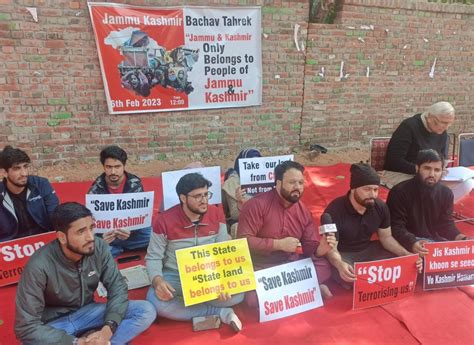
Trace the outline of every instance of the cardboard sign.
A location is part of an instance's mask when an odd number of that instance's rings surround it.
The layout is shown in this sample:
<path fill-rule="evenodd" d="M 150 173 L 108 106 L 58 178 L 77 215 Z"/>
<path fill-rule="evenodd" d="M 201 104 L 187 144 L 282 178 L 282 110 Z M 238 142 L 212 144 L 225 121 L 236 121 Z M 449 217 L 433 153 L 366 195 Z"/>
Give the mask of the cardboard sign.
<path fill-rule="evenodd" d="M 196 168 L 165 172 L 162 173 L 163 193 L 163 201 L 164 211 L 180 203 L 179 198 L 176 192 L 176 185 L 182 176 L 191 173 L 199 173 L 213 184 L 208 190 L 214 195 L 208 200 L 209 204 L 219 204 L 222 202 L 221 193 L 221 183 L 220 166 L 213 166 L 215 167 Z"/>
<path fill-rule="evenodd" d="M 119 229 L 131 231 L 149 227 L 151 226 L 153 209 L 154 192 L 143 192 L 139 193 L 107 194 L 86 194 L 86 206 L 92 213 L 95 219 L 95 233 L 104 233 L 114 229 Z"/>
<path fill-rule="evenodd" d="M 423 286 L 424 290 L 438 289 L 469 285 L 474 285 L 474 240 L 462 240 L 464 241 L 443 242 L 425 243 L 425 247 L 429 250 L 429 254 L 425 255 L 424 262 L 424 269 Z"/>
<path fill-rule="evenodd" d="M 19 281 L 22 272 L 30 256 L 32 256 L 36 250 L 55 239 L 56 239 L 56 233 L 55 231 L 21 238 L 3 242 L 0 242 L 0 286 L 3 286 L 16 283 Z"/>
<path fill-rule="evenodd" d="M 323 303 L 319 287 L 317 275 L 312 260 L 309 258 L 297 261 L 282 265 L 272 267 L 255 272 L 255 277 L 257 281 L 257 293 L 259 302 L 260 318 L 260 322 L 265 322 L 296 314 L 323 306 Z"/>
<path fill-rule="evenodd" d="M 282 162 L 295 159 L 293 155 L 283 155 L 285 156 L 262 157 L 239 159 L 239 172 L 241 188 L 245 190 L 246 194 L 253 196 L 260 193 L 268 191 L 274 188 L 274 170 L 276 166 Z"/>
<path fill-rule="evenodd" d="M 262 101 L 261 34 L 261 7 L 209 7 L 169 7 L 135 6 L 121 4 L 88 2 L 97 47 L 109 112 L 111 114 L 236 107 L 260 105 Z"/>
<path fill-rule="evenodd" d="M 415 290 L 417 274 L 416 262 L 419 256 L 414 254 L 402 257 L 368 262 L 355 262 L 356 281 L 354 282 L 353 309 L 361 309 L 390 303 L 413 295 Z"/>
<path fill-rule="evenodd" d="M 185 305 L 188 306 L 216 299 L 220 293 L 229 293 L 231 295 L 255 289 L 255 280 L 253 272 L 253 267 L 246 239 L 239 239 L 212 244 L 198 246 L 177 250 L 176 254 Z"/>

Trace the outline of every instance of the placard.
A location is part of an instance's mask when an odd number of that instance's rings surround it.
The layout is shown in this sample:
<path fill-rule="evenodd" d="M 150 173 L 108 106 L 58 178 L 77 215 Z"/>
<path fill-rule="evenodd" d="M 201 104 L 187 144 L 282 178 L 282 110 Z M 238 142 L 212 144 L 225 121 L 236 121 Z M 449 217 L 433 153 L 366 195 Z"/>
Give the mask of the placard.
<path fill-rule="evenodd" d="M 255 272 L 255 277 L 257 281 L 257 293 L 259 302 L 260 322 L 265 322 L 296 314 L 323 306 L 323 303 L 315 268 L 311 258 L 305 259 L 261 270 Z"/>
<path fill-rule="evenodd" d="M 241 188 L 245 190 L 245 193 L 252 196 L 264 192 L 268 191 L 274 188 L 275 181 L 274 176 L 274 170 L 277 165 L 285 161 L 293 160 L 295 155 L 284 155 L 282 156 L 262 157 L 239 159 L 239 172 Z"/>
<path fill-rule="evenodd" d="M 367 262 L 355 262 L 356 281 L 354 282 L 353 303 L 353 310 L 361 309 L 385 304 L 413 296 L 416 284 L 417 273 L 416 262 L 419 256 L 414 254 L 406 256 L 389 259 Z"/>
<path fill-rule="evenodd" d="M 86 194 L 86 206 L 92 213 L 95 219 L 95 233 L 104 233 L 114 229 L 120 229 L 130 231 L 146 228 L 151 226 L 153 209 L 154 191 L 150 192 L 131 193 L 113 194 Z"/>
<path fill-rule="evenodd" d="M 474 240 L 462 240 L 464 241 L 440 242 L 430 242 L 424 244 L 429 252 L 424 258 L 424 269 L 423 286 L 424 290 L 438 289 L 469 285 L 474 285 Z"/>
<path fill-rule="evenodd" d="M 228 293 L 232 295 L 243 292 L 255 289 L 255 280 L 253 272 L 253 267 L 246 238 L 211 244 L 198 246 L 177 250 L 176 254 L 184 301 L 186 306 L 192 305 L 216 299 L 220 293 Z"/>
<path fill-rule="evenodd" d="M 3 286 L 16 283 L 20 280 L 21 273 L 23 272 L 24 267 L 29 259 L 34 253 L 38 249 L 42 247 L 46 244 L 56 239 L 56 232 L 53 231 L 45 233 L 21 238 L 3 242 L 0 242 L 0 286 Z"/>

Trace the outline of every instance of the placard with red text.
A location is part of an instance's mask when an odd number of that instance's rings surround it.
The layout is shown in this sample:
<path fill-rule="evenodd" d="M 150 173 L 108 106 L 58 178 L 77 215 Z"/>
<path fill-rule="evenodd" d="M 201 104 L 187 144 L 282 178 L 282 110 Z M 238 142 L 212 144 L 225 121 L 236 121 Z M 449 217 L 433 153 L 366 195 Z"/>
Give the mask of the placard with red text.
<path fill-rule="evenodd" d="M 424 267 L 423 288 L 425 290 L 438 289 L 469 285 L 474 285 L 474 240 L 463 241 L 425 243 L 425 247 L 429 250 L 429 254 L 425 255 Z"/>
<path fill-rule="evenodd" d="M 56 238 L 56 231 L 40 234 L 3 242 L 0 242 L 0 286 L 3 286 L 16 283 L 19 281 L 22 272 L 30 256 L 34 254 L 35 251 Z"/>
<path fill-rule="evenodd" d="M 257 283 L 257 293 L 259 302 L 260 318 L 260 322 L 265 322 L 296 314 L 323 306 L 323 304 L 315 268 L 311 258 L 305 259 L 261 270 L 255 272 L 255 276 Z"/>
<path fill-rule="evenodd" d="M 356 281 L 354 282 L 353 309 L 361 309 L 390 303 L 413 295 L 415 289 L 417 274 L 416 262 L 419 255 L 409 255 L 403 257 L 367 262 L 355 262 Z"/>

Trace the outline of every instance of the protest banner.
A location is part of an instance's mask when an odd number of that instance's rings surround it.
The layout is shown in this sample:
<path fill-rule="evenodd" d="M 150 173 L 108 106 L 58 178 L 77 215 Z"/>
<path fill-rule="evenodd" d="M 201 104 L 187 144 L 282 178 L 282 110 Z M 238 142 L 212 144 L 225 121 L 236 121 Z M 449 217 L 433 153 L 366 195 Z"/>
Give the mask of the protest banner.
<path fill-rule="evenodd" d="M 228 241 L 198 246 L 177 250 L 176 254 L 184 301 L 186 306 L 192 305 L 216 299 L 220 293 L 229 293 L 231 295 L 255 289 L 255 280 L 253 272 L 253 267 L 246 238 Z"/>
<path fill-rule="evenodd" d="M 309 310 L 321 307 L 323 304 L 318 281 L 314 265 L 311 258 L 305 259 L 261 270 L 255 272 L 255 278 L 257 281 L 257 293 L 259 302 L 260 318 L 260 322 L 265 322 L 300 313 Z"/>
<path fill-rule="evenodd" d="M 417 274 L 416 262 L 419 255 L 409 255 L 390 259 L 380 260 L 368 262 L 359 262 L 355 263 L 356 280 L 354 283 L 353 302 L 353 310 L 361 309 L 390 303 L 413 295 L 415 290 Z"/>
<path fill-rule="evenodd" d="M 182 176 L 191 173 L 199 173 L 213 184 L 208 190 L 212 193 L 212 197 L 208 200 L 209 204 L 220 204 L 222 199 L 221 194 L 221 180 L 220 169 L 219 165 L 214 167 L 196 168 L 164 172 L 162 173 L 163 195 L 163 203 L 164 211 L 180 203 L 179 198 L 176 192 L 176 185 Z"/>
<path fill-rule="evenodd" d="M 293 155 L 285 155 L 281 156 L 262 157 L 239 159 L 239 172 L 241 188 L 244 189 L 246 194 L 253 196 L 257 194 L 271 190 L 274 186 L 274 170 L 276 166 L 282 162 L 295 159 Z"/>
<path fill-rule="evenodd" d="M 440 242 L 432 242 L 424 244 L 429 252 L 424 258 L 424 269 L 423 286 L 424 290 L 438 289 L 469 285 L 474 285 L 474 240 L 462 240 L 464 241 Z"/>
<path fill-rule="evenodd" d="M 53 231 L 45 233 L 21 238 L 3 242 L 0 242 L 0 286 L 4 286 L 16 283 L 19 281 L 22 272 L 29 258 L 33 255 L 35 251 L 56 238 L 56 232 Z"/>
<path fill-rule="evenodd" d="M 86 194 L 86 206 L 92 213 L 95 219 L 95 233 L 104 233 L 114 229 L 119 229 L 131 231 L 149 227 L 151 226 L 153 209 L 154 192 L 142 192 L 138 193 L 108 194 Z"/>
<path fill-rule="evenodd" d="M 107 101 L 109 113 L 113 114 L 235 107 L 258 105 L 262 104 L 261 29 L 261 7 L 194 7 L 190 6 L 172 7 L 149 7 L 121 4 L 88 2 L 88 5 L 96 42 Z"/>

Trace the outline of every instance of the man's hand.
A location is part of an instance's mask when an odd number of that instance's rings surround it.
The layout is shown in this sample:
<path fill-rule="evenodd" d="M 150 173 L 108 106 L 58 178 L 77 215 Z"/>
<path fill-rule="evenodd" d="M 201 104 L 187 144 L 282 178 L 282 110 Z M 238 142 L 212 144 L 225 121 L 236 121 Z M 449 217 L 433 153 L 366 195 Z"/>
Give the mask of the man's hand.
<path fill-rule="evenodd" d="M 422 257 L 430 252 L 427 250 L 429 249 L 425 248 L 424 244 L 427 242 L 423 240 L 418 240 L 420 241 L 415 242 L 412 247 L 412 252 L 416 254 L 418 254 Z"/>
<path fill-rule="evenodd" d="M 274 239 L 273 241 L 275 250 L 279 250 L 292 253 L 296 251 L 296 249 L 300 244 L 301 246 L 299 239 L 292 237 L 285 237 L 287 238 L 279 239 Z"/>
<path fill-rule="evenodd" d="M 243 189 L 240 186 L 236 188 L 235 193 L 236 200 L 238 201 L 239 206 L 241 206 L 247 201 L 246 194 L 245 190 Z"/>
<path fill-rule="evenodd" d="M 93 333 L 86 337 L 85 342 L 86 340 L 86 344 L 97 345 L 106 345 L 110 343 L 109 341 L 113 334 L 109 326 L 103 326 L 101 330 Z"/>
<path fill-rule="evenodd" d="M 109 244 L 116 239 L 116 235 L 115 230 L 112 230 L 103 234 L 103 240 Z"/>
<path fill-rule="evenodd" d="M 346 282 L 350 283 L 355 282 L 356 278 L 353 267 L 349 264 L 343 261 L 341 261 L 341 263 L 336 267 L 342 280 L 346 281 Z"/>
<path fill-rule="evenodd" d="M 421 275 L 423 268 L 423 261 L 421 257 L 418 257 L 417 261 L 416 262 L 416 266 L 419 274 L 420 273 Z"/>
<path fill-rule="evenodd" d="M 152 286 L 153 285 L 155 289 L 155 293 L 158 298 L 163 301 L 168 301 L 174 298 L 173 292 L 177 291 L 165 280 L 160 276 L 156 276 L 153 280 Z"/>
<path fill-rule="evenodd" d="M 228 293 L 220 293 L 218 299 L 218 300 L 222 302 L 230 300 L 232 296 Z"/>
<path fill-rule="evenodd" d="M 129 238 L 130 236 L 130 231 L 121 229 L 114 229 L 116 237 L 117 238 L 121 240 L 125 240 Z"/>
<path fill-rule="evenodd" d="M 320 243 L 317 249 L 317 255 L 319 256 L 323 256 L 327 254 L 330 251 L 337 246 L 337 241 L 334 233 L 329 233 L 322 236 L 321 237 Z"/>

